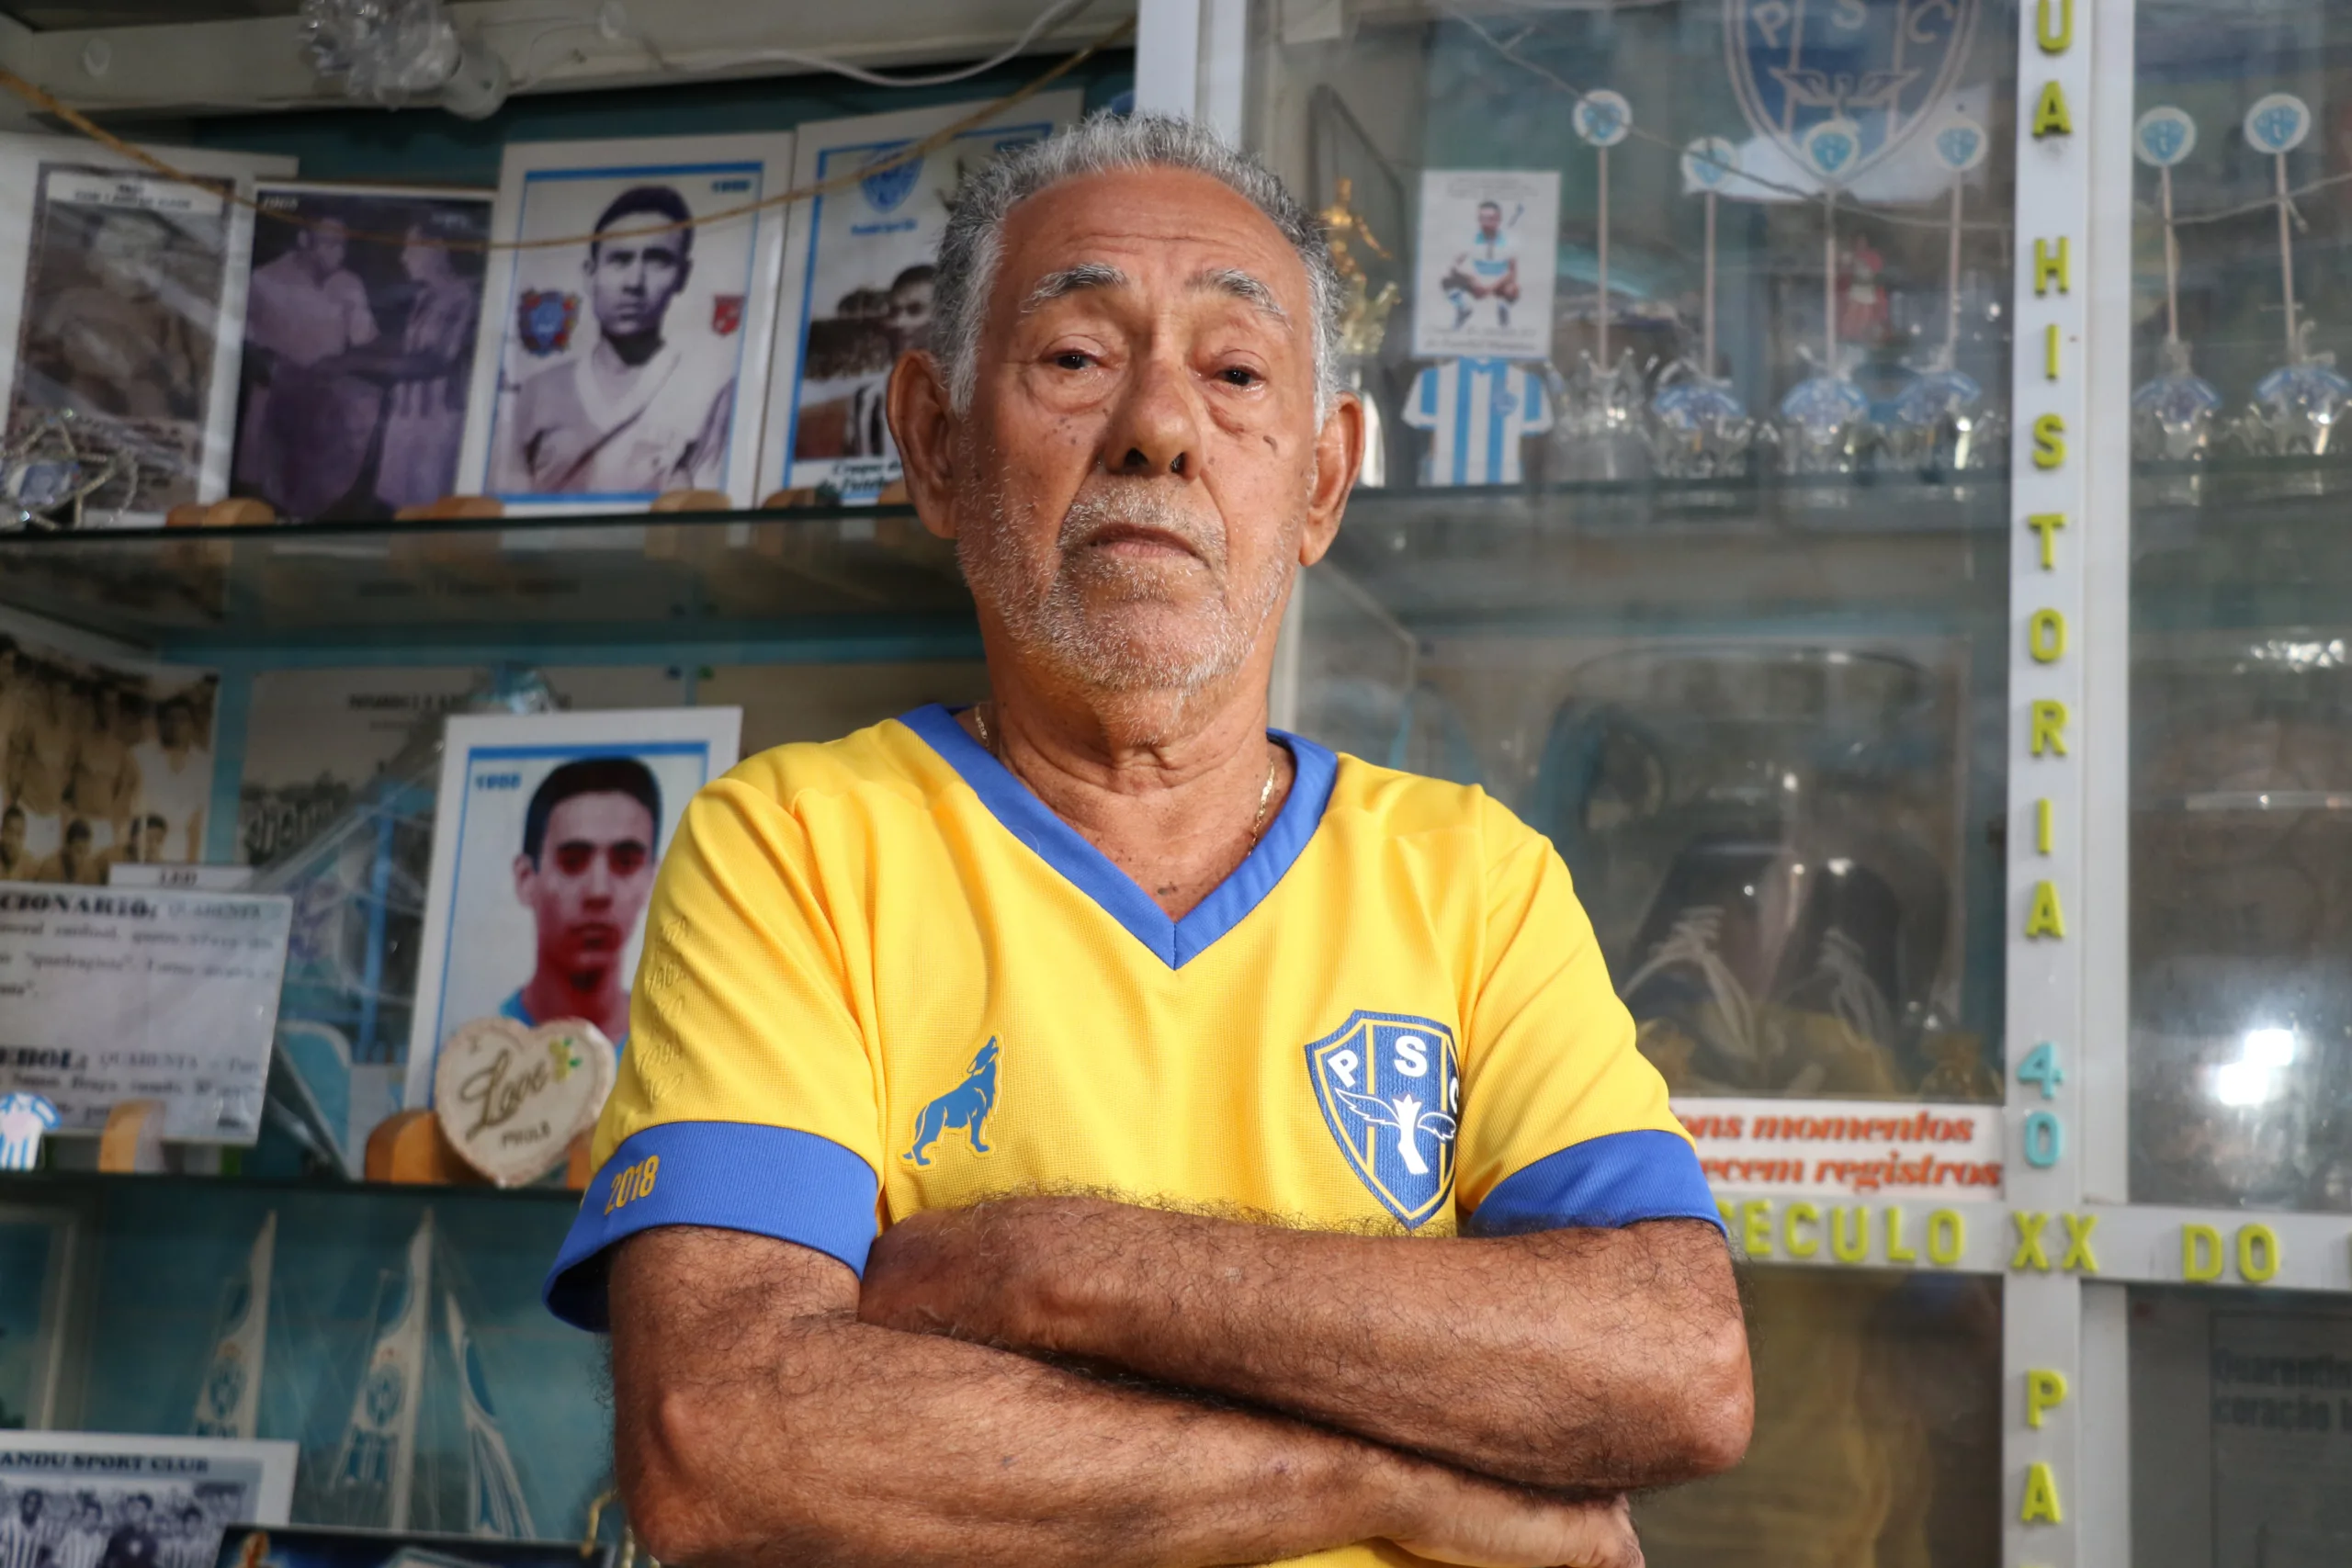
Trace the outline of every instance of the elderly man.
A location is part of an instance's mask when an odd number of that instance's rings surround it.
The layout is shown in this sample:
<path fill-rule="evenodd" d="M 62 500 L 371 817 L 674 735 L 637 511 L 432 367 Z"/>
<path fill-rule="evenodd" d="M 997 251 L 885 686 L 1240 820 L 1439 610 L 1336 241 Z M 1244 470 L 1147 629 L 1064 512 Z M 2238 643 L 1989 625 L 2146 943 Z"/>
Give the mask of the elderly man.
<path fill-rule="evenodd" d="M 1274 633 L 1295 571 L 1329 547 L 1362 453 L 1362 410 L 1335 387 L 1334 275 L 1314 220 L 1258 165 L 1179 121 L 1101 119 L 1007 156 L 966 187 L 942 250 L 931 348 L 899 364 L 890 418 L 924 524 L 956 541 L 979 614 L 995 699 L 954 716 L 934 706 L 831 744 L 768 751 L 695 798 L 659 876 L 622 1076 L 596 1139 L 600 1169 L 548 1282 L 558 1313 L 612 1333 L 618 1474 L 640 1538 L 664 1561 L 851 1564 L 1638 1563 L 1623 1494 L 1724 1469 L 1745 1450 L 1752 1405 L 1744 1328 L 1714 1208 L 1550 846 L 1479 792 L 1382 770 L 1265 728 Z"/>

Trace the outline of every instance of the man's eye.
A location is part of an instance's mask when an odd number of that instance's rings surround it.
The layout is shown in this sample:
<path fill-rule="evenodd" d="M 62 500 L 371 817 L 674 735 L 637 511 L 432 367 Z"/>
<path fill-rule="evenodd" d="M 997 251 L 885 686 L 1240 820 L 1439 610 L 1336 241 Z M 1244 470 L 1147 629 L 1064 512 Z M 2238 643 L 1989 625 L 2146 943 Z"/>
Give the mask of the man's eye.
<path fill-rule="evenodd" d="M 1065 350 L 1054 355 L 1054 362 L 1057 367 L 1071 371 L 1080 371 L 1088 368 L 1092 362 L 1091 356 L 1081 351 Z"/>
<path fill-rule="evenodd" d="M 1227 367 L 1219 372 L 1219 377 L 1228 384 L 1238 387 L 1252 387 L 1259 384 L 1262 378 L 1253 370 L 1246 367 L 1235 366 Z"/>

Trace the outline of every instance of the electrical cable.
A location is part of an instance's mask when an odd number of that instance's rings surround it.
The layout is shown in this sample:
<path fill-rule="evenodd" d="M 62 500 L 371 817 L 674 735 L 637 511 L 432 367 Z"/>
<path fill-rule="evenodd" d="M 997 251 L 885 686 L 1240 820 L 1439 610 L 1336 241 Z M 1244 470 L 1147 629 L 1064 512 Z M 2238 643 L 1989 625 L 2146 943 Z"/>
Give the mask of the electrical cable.
<path fill-rule="evenodd" d="M 1057 0 L 1040 12 L 1018 39 L 984 61 L 949 71 L 912 75 L 894 75 L 868 70 L 826 55 L 779 48 L 705 51 L 691 59 L 668 54 L 650 33 L 639 28 L 624 36 L 643 48 L 660 71 L 682 74 L 725 69 L 745 63 L 789 63 L 867 85 L 889 88 L 916 88 L 952 85 L 986 73 L 1019 56 L 1046 29 L 1091 7 L 1099 0 Z"/>

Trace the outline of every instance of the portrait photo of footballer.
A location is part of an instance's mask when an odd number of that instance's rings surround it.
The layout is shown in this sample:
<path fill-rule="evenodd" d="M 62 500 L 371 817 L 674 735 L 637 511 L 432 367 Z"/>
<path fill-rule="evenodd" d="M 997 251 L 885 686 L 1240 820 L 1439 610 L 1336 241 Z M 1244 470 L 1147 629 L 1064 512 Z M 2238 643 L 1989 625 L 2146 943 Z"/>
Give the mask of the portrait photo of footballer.
<path fill-rule="evenodd" d="M 529 1026 L 584 1019 L 618 1047 L 627 1041 L 630 996 L 656 865 L 687 799 L 736 762 L 741 711 L 731 706 L 524 716 L 459 716 L 448 721 L 409 1065 L 410 1104 L 427 1103 L 434 1048 L 467 1021 L 498 1015 Z"/>
<path fill-rule="evenodd" d="M 800 129 L 794 183 L 804 186 L 869 170 L 844 188 L 830 189 L 796 207 L 786 271 L 787 310 L 770 401 L 770 484 L 773 488 L 829 489 L 849 501 L 871 500 L 900 473 L 883 404 L 889 373 L 900 355 L 926 347 L 933 316 L 933 265 L 954 197 L 963 181 L 1006 149 L 1035 141 L 1076 118 L 1080 94 L 1047 93 L 917 159 L 895 162 L 918 140 L 951 125 L 973 106 L 956 105 L 805 125 Z"/>
<path fill-rule="evenodd" d="M 1430 169 L 1422 174 L 1414 293 L 1413 345 L 1417 357 L 1453 356 L 1543 360 L 1550 355 L 1559 213 L 1558 171 L 1482 171 Z"/>
<path fill-rule="evenodd" d="M 784 175 L 788 136 L 602 144 L 558 143 L 509 147 L 494 231 L 514 241 L 576 238 L 579 243 L 498 253 L 490 270 L 484 345 L 476 354 L 472 420 L 481 435 L 468 446 L 464 472 L 482 475 L 481 489 L 512 503 L 558 502 L 568 507 L 641 504 L 669 491 L 720 490 L 749 504 L 786 218 L 779 209 L 747 210 Z"/>
<path fill-rule="evenodd" d="M 385 519 L 403 507 L 428 503 L 454 491 L 481 302 L 491 204 L 490 192 L 434 192 L 266 184 L 259 188 L 245 321 L 232 493 L 268 500 L 281 517 L 300 521 Z"/>
<path fill-rule="evenodd" d="M 228 181 L 187 184 L 118 169 L 73 164 L 43 164 L 40 171 L 7 421 L 11 433 L 31 429 L 45 412 L 69 411 L 91 431 L 94 442 L 127 448 L 140 462 L 137 488 L 119 501 L 123 511 L 153 513 L 198 498 L 209 440 L 226 437 L 210 428 L 210 407 L 232 229 Z"/>

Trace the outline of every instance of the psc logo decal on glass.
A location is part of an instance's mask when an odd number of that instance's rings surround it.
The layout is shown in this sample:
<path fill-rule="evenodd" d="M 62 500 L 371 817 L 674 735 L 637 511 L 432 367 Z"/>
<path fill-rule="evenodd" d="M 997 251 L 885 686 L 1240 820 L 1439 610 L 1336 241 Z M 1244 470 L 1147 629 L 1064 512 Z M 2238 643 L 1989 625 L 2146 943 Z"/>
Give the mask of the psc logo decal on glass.
<path fill-rule="evenodd" d="M 993 1151 L 984 1140 L 985 1122 L 992 1111 L 997 1097 L 998 1040 L 992 1036 L 973 1058 L 961 1083 L 926 1104 L 917 1115 L 913 1146 L 899 1157 L 918 1167 L 931 1167 L 930 1151 L 947 1130 L 959 1127 L 966 1133 L 973 1154 L 986 1155 Z"/>
<path fill-rule="evenodd" d="M 1461 1100 L 1455 1042 L 1447 1026 L 1419 1017 L 1356 1011 L 1338 1031 L 1306 1046 L 1306 1064 L 1318 1102 L 1336 1141 L 1366 1187 L 1408 1229 L 1418 1229 L 1451 1199 L 1454 1176 L 1454 1148 Z"/>

